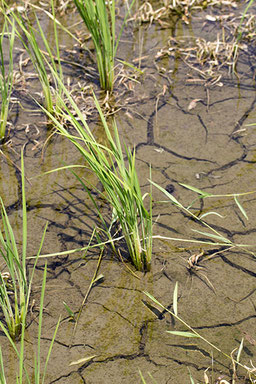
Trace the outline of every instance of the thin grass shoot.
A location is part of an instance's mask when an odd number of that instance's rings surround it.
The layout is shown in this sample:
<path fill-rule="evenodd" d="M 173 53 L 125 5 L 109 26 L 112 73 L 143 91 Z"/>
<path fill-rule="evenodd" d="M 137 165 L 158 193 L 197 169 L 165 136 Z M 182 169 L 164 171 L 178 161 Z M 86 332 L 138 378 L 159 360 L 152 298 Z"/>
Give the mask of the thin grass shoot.
<path fill-rule="evenodd" d="M 5 19 L 0 36 L 0 93 L 1 97 L 0 118 L 0 143 L 6 138 L 6 130 L 8 123 L 9 108 L 13 86 L 13 80 L 14 76 L 13 71 L 13 52 L 15 37 L 15 29 L 16 31 L 15 23 L 12 24 L 11 32 L 9 32 L 8 24 Z M 7 36 L 9 48 L 9 53 L 7 56 L 4 47 L 4 40 L 5 36 Z M 8 58 L 8 70 L 5 61 L 6 55 Z"/>

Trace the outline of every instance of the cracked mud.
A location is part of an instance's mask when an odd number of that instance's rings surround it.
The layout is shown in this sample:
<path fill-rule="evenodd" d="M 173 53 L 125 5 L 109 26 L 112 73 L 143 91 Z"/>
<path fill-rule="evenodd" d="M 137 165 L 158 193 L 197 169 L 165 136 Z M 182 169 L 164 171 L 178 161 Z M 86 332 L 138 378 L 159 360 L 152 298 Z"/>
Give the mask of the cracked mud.
<path fill-rule="evenodd" d="M 249 365 L 250 360 L 255 361 L 256 335 L 256 258 L 242 247 L 229 249 L 222 246 L 206 246 L 190 242 L 154 240 L 152 271 L 146 274 L 136 272 L 138 279 L 106 248 L 100 270 L 105 279 L 93 287 L 82 311 L 76 330 L 63 305 L 63 300 L 77 314 L 95 271 L 99 255 L 96 249 L 87 253 L 86 257 L 79 253 L 49 258 L 42 340 L 42 361 L 45 360 L 55 326 L 60 315 L 62 319 L 49 363 L 46 382 L 64 384 L 135 384 L 140 383 L 139 369 L 148 381 L 147 371 L 151 373 L 158 384 L 189 383 L 189 369 L 195 381 L 203 381 L 203 371 L 213 365 L 213 380 L 222 375 L 230 381 L 232 363 L 200 340 L 186 339 L 168 334 L 166 330 L 183 330 L 181 325 L 165 311 L 152 307 L 142 291 L 148 291 L 171 311 L 175 282 L 179 283 L 178 307 L 180 316 L 203 336 L 228 354 L 237 347 L 244 336 L 243 364 Z M 208 30 L 198 20 L 204 17 L 205 11 L 194 13 L 189 27 L 177 20 L 175 26 L 163 29 L 156 25 L 140 27 L 143 38 L 143 48 L 140 54 L 147 57 L 141 65 L 146 74 L 136 86 L 129 100 L 116 115 L 117 125 L 125 141 L 136 149 L 139 176 L 145 192 L 149 190 L 149 167 L 152 166 L 152 180 L 165 188 L 185 205 L 191 203 L 196 195 L 179 185 L 184 183 L 214 194 L 236 193 L 256 190 L 255 166 L 256 160 L 256 129 L 248 124 L 255 123 L 256 90 L 255 83 L 256 66 L 254 46 L 242 52 L 237 65 L 238 77 L 229 75 L 227 70 L 222 70 L 222 87 L 213 86 L 208 89 L 200 82 L 186 82 L 189 69 L 182 60 L 171 57 L 164 62 L 168 76 L 157 71 L 154 62 L 155 53 L 162 48 L 170 34 L 186 36 L 193 33 L 203 38 Z M 98 218 L 87 195 L 69 171 L 34 177 L 62 165 L 81 162 L 79 155 L 70 144 L 57 135 L 48 140 L 46 148 L 42 145 L 50 134 L 44 122 L 43 114 L 29 116 L 17 105 L 12 110 L 12 120 L 15 126 L 11 148 L 5 153 L 18 166 L 20 149 L 25 143 L 25 158 L 26 174 L 31 182 L 27 187 L 29 234 L 28 251 L 30 256 L 36 254 L 45 222 L 49 223 L 42 254 L 62 252 L 87 245 Z M 256 196 L 250 194 L 241 201 L 249 217 L 247 221 L 232 199 L 201 200 L 195 204 L 195 213 L 215 211 L 224 217 L 210 216 L 208 223 L 234 243 L 255 245 Z M 204 231 L 202 226 L 170 204 L 157 204 L 166 197 L 154 188 L 154 235 L 196 240 L 204 239 L 194 229 Z M 20 237 L 19 226 L 21 203 L 20 172 L 6 157 L 1 157 L 0 188 L 10 218 Z M 37 267 L 33 295 L 36 304 L 30 314 L 26 337 L 28 366 L 32 364 L 36 334 L 41 281 L 44 263 L 42 258 Z M 121 58 L 129 61 L 132 52 L 139 57 L 137 42 L 139 31 L 130 27 L 121 46 Z M 4 336 L 0 334 L 9 382 L 15 382 L 15 357 Z M 199 263 L 201 270 L 189 270 L 187 260 L 192 254 L 199 253 L 202 247 L 206 255 Z M 20 91 L 16 90 L 23 103 L 33 108 L 30 99 Z M 89 183 L 96 183 L 93 175 L 82 170 L 78 174 L 85 177 Z M 102 200 L 102 213 L 111 218 L 111 210 Z M 93 359 L 77 365 L 69 363 L 94 355 Z M 101 138 L 101 129 L 92 120 L 97 137 Z M 192 110 L 188 109 L 189 103 L 196 99 L 200 100 Z M 239 368 L 238 377 L 244 382 L 246 374 Z M 74 73 L 67 67 L 70 77 L 82 76 L 80 72 Z M 240 7 L 232 12 L 242 12 Z"/>

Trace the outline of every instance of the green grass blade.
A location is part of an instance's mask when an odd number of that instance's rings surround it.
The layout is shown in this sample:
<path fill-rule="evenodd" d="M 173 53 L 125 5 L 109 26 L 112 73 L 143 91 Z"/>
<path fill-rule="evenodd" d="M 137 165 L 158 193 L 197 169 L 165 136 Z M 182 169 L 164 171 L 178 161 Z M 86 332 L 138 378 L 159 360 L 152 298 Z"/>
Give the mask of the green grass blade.
<path fill-rule="evenodd" d="M 154 379 L 150 372 L 148 372 L 149 377 L 150 377 L 154 384 L 157 384 L 156 380 Z"/>
<path fill-rule="evenodd" d="M 141 75 L 145 74 L 144 73 L 144 71 L 142 71 L 138 68 L 130 63 L 120 59 L 117 59 L 117 61 L 130 68 L 137 72 Z"/>
<path fill-rule="evenodd" d="M 236 41 L 239 42 L 241 39 L 242 35 L 242 31 L 240 31 L 242 24 L 247 13 L 247 12 L 254 2 L 254 0 L 250 0 L 243 13 L 240 23 L 238 27 L 238 31 L 239 33 Z"/>
<path fill-rule="evenodd" d="M 143 384 L 146 384 L 146 382 L 143 376 L 141 371 L 139 369 L 139 373 Z"/>
<path fill-rule="evenodd" d="M 186 184 L 180 183 L 178 184 L 180 185 L 184 187 L 185 187 L 185 188 L 197 193 L 198 194 L 202 196 L 200 197 L 204 197 L 202 198 L 213 196 L 212 194 L 206 192 L 192 186 Z"/>
<path fill-rule="evenodd" d="M 0 345 L 0 384 L 7 384 L 4 371 L 3 359 L 1 347 Z"/>
<path fill-rule="evenodd" d="M 244 217 L 248 220 L 248 216 L 247 216 L 246 212 L 239 201 L 238 202 L 237 196 L 234 196 L 234 199 L 237 205 Z"/>
<path fill-rule="evenodd" d="M 183 209 L 184 208 L 182 204 L 171 194 L 163 188 L 157 184 L 155 183 L 151 180 L 149 180 L 152 184 L 166 195 L 171 201 L 174 205 L 178 206 L 178 207 Z"/>
<path fill-rule="evenodd" d="M 25 183 L 25 177 L 24 162 L 24 158 L 23 149 L 21 152 L 21 169 L 22 189 L 22 228 L 23 232 L 22 243 L 22 267 L 24 276 L 25 278 L 26 270 L 26 263 L 27 243 L 27 213 L 26 204 Z"/>
<path fill-rule="evenodd" d="M 191 384 L 195 384 L 195 382 L 193 378 L 189 369 L 188 368 L 189 372 L 190 382 Z"/>
<path fill-rule="evenodd" d="M 53 346 L 57 333 L 61 320 L 61 317 L 59 317 L 57 324 L 55 328 L 54 334 L 53 334 L 50 345 L 47 355 L 45 363 L 45 365 L 42 380 L 40 384 L 44 384 L 45 380 L 45 378 L 47 370 L 48 363 L 49 361 Z"/>
<path fill-rule="evenodd" d="M 47 268 L 47 261 L 45 264 L 43 278 L 41 291 L 40 306 L 39 315 L 38 328 L 37 347 L 37 356 L 36 361 L 37 365 L 35 373 L 36 377 L 35 378 L 35 382 L 39 384 L 40 380 L 40 351 L 41 341 L 42 325 L 43 311 L 43 307 L 45 291 L 46 282 Z"/>
<path fill-rule="evenodd" d="M 16 27 L 14 22 L 12 25 L 12 30 L 10 34 L 8 27 L 7 22 L 8 21 L 4 20 L 2 31 L 0 35 L 0 93 L 1 97 L 0 118 L 0 140 L 4 139 L 6 135 L 6 129 L 8 122 L 9 105 L 11 97 L 13 85 L 13 52 L 15 36 Z M 4 57 L 6 57 L 6 52 L 3 51 L 3 40 L 5 35 L 7 35 L 9 43 L 9 55 L 8 72 L 6 75 L 6 70 L 4 62 Z"/>
<path fill-rule="evenodd" d="M 222 236 L 217 235 L 206 232 L 201 231 L 193 229 L 192 230 L 192 231 L 208 237 L 221 241 L 228 244 L 232 244 L 232 242 L 228 239 Z"/>
<path fill-rule="evenodd" d="M 71 319 L 74 319 L 75 318 L 75 314 L 74 313 L 71 309 L 64 300 L 63 303 L 63 304 L 67 312 Z"/>

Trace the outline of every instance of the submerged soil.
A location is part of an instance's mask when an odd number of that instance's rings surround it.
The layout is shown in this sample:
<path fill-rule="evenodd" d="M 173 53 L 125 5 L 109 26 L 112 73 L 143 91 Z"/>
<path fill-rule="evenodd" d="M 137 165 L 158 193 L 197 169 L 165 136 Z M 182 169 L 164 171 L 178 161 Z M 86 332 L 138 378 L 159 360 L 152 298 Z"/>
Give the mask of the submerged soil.
<path fill-rule="evenodd" d="M 120 262 L 106 247 L 100 269 L 105 278 L 93 287 L 80 316 L 76 331 L 63 305 L 63 300 L 77 314 L 95 271 L 99 257 L 99 250 L 47 258 L 47 279 L 41 356 L 44 363 L 58 317 L 62 319 L 50 359 L 46 379 L 46 383 L 128 384 L 141 382 L 139 371 L 143 374 L 147 383 L 151 382 L 148 371 L 158 384 L 190 382 L 189 370 L 196 383 L 204 380 L 204 371 L 209 367 L 208 375 L 212 383 L 222 376 L 229 382 L 232 378 L 232 362 L 198 339 L 181 338 L 165 332 L 169 330 L 185 330 L 166 310 L 150 308 L 150 302 L 143 292 L 148 291 L 168 309 L 172 310 L 174 286 L 178 282 L 178 310 L 181 318 L 208 340 L 228 355 L 244 341 L 241 362 L 248 366 L 255 361 L 255 338 L 256 272 L 255 255 L 244 247 L 211 246 L 194 242 L 206 240 L 207 236 L 192 231 L 210 232 L 170 203 L 160 204 L 166 197 L 159 190 L 153 189 L 154 234 L 179 239 L 175 241 L 154 239 L 151 271 L 145 274 L 136 272 L 136 277 L 131 273 L 132 265 L 128 261 Z M 241 193 L 255 190 L 256 134 L 254 124 L 256 99 L 255 76 L 256 72 L 255 41 L 245 40 L 240 51 L 235 75 L 228 64 L 216 68 L 214 73 L 207 72 L 207 67 L 190 62 L 187 56 L 175 48 L 179 42 L 186 48 L 199 37 L 214 42 L 217 35 L 221 36 L 225 24 L 217 18 L 226 15 L 240 16 L 244 9 L 243 2 L 236 2 L 236 7 L 226 5 L 194 10 L 189 20 L 171 14 L 164 21 L 140 24 L 131 20 L 122 38 L 117 57 L 136 64 L 140 62 L 144 75 L 126 87 L 116 81 L 115 94 L 118 111 L 115 115 L 120 134 L 127 144 L 136 147 L 138 173 L 144 193 L 150 190 L 149 171 L 152 167 L 152 180 L 163 187 L 186 207 L 197 195 L 179 184 L 183 183 L 213 194 Z M 88 196 L 71 172 L 65 171 L 35 177 L 64 164 L 84 164 L 81 156 L 68 142 L 58 135 L 51 136 L 52 128 L 47 125 L 44 115 L 37 111 L 26 90 L 32 87 L 38 91 L 38 83 L 32 78 L 26 82 L 26 87 L 16 86 L 13 93 L 26 109 L 14 103 L 10 118 L 13 124 L 10 136 L 11 142 L 3 147 L 0 162 L 0 191 L 12 223 L 21 242 L 21 198 L 19 162 L 21 147 L 25 147 L 26 176 L 30 181 L 27 185 L 27 197 L 29 232 L 28 255 L 36 254 L 45 224 L 49 223 L 42 254 L 56 253 L 86 246 L 98 220 Z M 198 215 L 213 211 L 223 216 L 210 215 L 205 219 L 210 225 L 232 242 L 251 246 L 250 251 L 254 250 L 255 218 L 255 194 L 238 198 L 248 215 L 248 221 L 232 197 L 198 200 L 194 205 L 194 213 Z M 72 65 L 65 65 L 65 75 L 70 77 L 71 86 L 79 80 L 86 85 L 94 84 L 95 90 L 99 93 L 96 67 L 87 52 L 80 52 L 62 32 L 60 39 L 65 57 L 89 67 L 90 75 Z M 36 342 L 40 285 L 45 258 L 39 260 L 33 288 L 34 305 L 30 312 L 26 338 L 26 365 L 32 366 Z M 0 340 L 3 351 L 8 382 L 15 382 L 15 357 L 5 338 L 1 333 Z M 102 132 L 94 112 L 87 118 L 97 137 L 102 140 Z M 79 18 L 68 9 L 61 19 L 69 25 Z M 189 267 L 188 258 L 204 250 L 196 266 Z M 91 183 L 96 183 L 94 176 L 82 169 L 77 172 Z M 246 371 L 239 368 L 237 372 L 237 382 L 246 382 Z M 102 213 L 111 218 L 111 209 L 102 202 Z M 87 112 L 89 100 L 85 98 L 80 105 Z M 93 356 L 90 360 L 73 365 L 69 363 Z M 50 34 L 48 22 L 42 13 L 41 19 Z M 158 53 L 170 48 L 168 56 Z M 249 11 L 255 15 L 255 5 Z M 17 61 L 21 55 L 17 50 Z"/>

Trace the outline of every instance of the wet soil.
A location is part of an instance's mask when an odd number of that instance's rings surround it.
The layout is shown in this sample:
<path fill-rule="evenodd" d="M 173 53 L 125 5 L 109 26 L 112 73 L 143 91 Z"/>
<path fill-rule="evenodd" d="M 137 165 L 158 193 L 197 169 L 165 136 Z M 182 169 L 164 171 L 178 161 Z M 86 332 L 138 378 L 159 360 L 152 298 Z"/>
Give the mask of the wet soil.
<path fill-rule="evenodd" d="M 121 262 L 106 247 L 100 269 L 105 279 L 93 287 L 82 311 L 76 330 L 63 305 L 63 300 L 77 314 L 97 266 L 100 250 L 47 258 L 48 267 L 41 356 L 44 363 L 57 320 L 61 315 L 61 322 L 48 366 L 46 383 L 126 384 L 140 383 L 139 369 L 150 384 L 149 371 L 158 384 L 189 382 L 189 371 L 196 382 L 202 382 L 204 371 L 211 366 L 208 375 L 214 383 L 222 375 L 230 381 L 232 373 L 232 362 L 198 339 L 189 339 L 167 334 L 167 330 L 185 330 L 176 320 L 161 308 L 150 310 L 144 291 L 148 291 L 172 311 L 174 285 L 179 282 L 178 305 L 179 315 L 203 336 L 228 355 L 244 341 L 241 362 L 248 365 L 255 360 L 256 332 L 255 312 L 256 298 L 256 257 L 244 247 L 209 246 L 192 241 L 203 241 L 207 238 L 192 230 L 209 231 L 170 203 L 158 203 L 167 198 L 158 190 L 154 188 L 154 235 L 191 240 L 191 242 L 154 240 L 152 270 L 145 274 L 136 272 L 137 279 L 126 266 L 133 269 L 129 261 Z M 178 17 L 169 18 L 164 28 L 156 22 L 139 25 L 131 21 L 124 33 L 118 54 L 119 58 L 129 61 L 142 57 L 141 68 L 146 73 L 129 89 L 115 87 L 116 99 L 121 107 L 115 115 L 120 133 L 126 143 L 136 148 L 138 170 L 143 191 L 149 191 L 149 170 L 152 166 L 152 180 L 162 186 L 186 206 L 197 196 L 179 184 L 184 183 L 214 194 L 240 193 L 256 190 L 255 171 L 256 129 L 251 125 L 255 120 L 256 93 L 255 82 L 256 65 L 255 54 L 255 42 L 246 41 L 247 49 L 241 50 L 237 65 L 237 75 L 230 74 L 227 66 L 221 67 L 221 86 L 207 84 L 177 55 L 156 59 L 156 54 L 167 45 L 168 37 L 216 39 L 216 35 L 221 32 L 221 24 L 206 20 L 206 15 L 241 14 L 245 5 L 237 1 L 237 8 L 217 7 L 195 10 L 188 25 Z M 12 128 L 10 135 L 11 142 L 3 147 L 0 162 L 0 191 L 18 238 L 21 242 L 21 203 L 20 150 L 24 145 L 27 182 L 27 197 L 29 230 L 28 251 L 29 257 L 36 254 L 45 224 L 49 223 L 42 253 L 47 254 L 67 251 L 87 245 L 98 217 L 87 195 L 70 171 L 65 171 L 38 176 L 64 164 L 80 164 L 84 162 L 73 146 L 58 135 L 51 136 L 52 130 L 29 96 L 29 88 L 39 89 L 35 79 L 30 79 L 24 88 L 16 86 L 14 93 L 25 109 L 14 103 L 11 114 Z M 198 214 L 214 211 L 224 216 L 207 216 L 207 222 L 232 242 L 251 245 L 250 251 L 254 251 L 255 239 L 256 198 L 253 194 L 239 198 L 250 219 L 245 218 L 233 198 L 219 198 L 196 201 L 193 213 Z M 87 85 L 94 84 L 95 90 L 99 92 L 95 65 L 87 53 L 76 48 L 70 53 L 72 42 L 62 34 L 63 54 L 91 68 L 90 76 L 72 65 L 65 65 L 65 73 L 74 85 L 79 80 Z M 45 259 L 41 258 L 38 264 L 33 289 L 34 306 L 31 310 L 26 335 L 26 364 L 31 368 L 36 344 L 40 285 Z M 15 357 L 4 336 L 0 335 L 9 383 L 15 382 Z M 93 112 L 87 119 L 98 138 L 102 140 L 102 131 Z M 195 268 L 189 268 L 188 258 L 203 250 L 204 254 Z M 67 11 L 62 20 L 70 25 L 78 18 L 78 14 Z M 91 183 L 97 183 L 94 176 L 82 169 L 77 172 Z M 102 213 L 111 219 L 111 209 L 102 201 Z M 246 382 L 246 372 L 238 368 L 238 382 Z M 91 360 L 75 365 L 69 363 L 94 355 Z M 197 100 L 194 109 L 188 108 L 192 100 Z M 81 102 L 81 107 L 86 111 L 88 106 Z M 249 11 L 255 14 L 255 5 Z"/>

